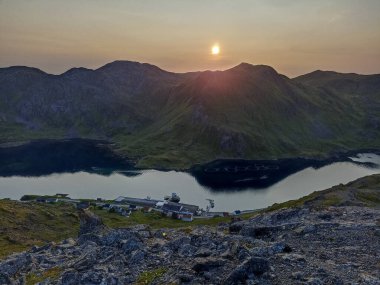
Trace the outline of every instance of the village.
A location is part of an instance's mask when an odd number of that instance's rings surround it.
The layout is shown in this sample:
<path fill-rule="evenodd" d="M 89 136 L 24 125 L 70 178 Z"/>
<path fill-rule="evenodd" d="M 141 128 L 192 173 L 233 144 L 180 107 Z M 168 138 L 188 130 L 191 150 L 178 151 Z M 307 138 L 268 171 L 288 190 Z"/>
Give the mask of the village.
<path fill-rule="evenodd" d="M 86 199 L 72 199 L 66 194 L 58 193 L 53 196 L 46 196 L 26 195 L 21 198 L 21 201 L 35 201 L 41 203 L 48 203 L 52 204 L 62 202 L 75 204 L 77 209 L 87 209 L 93 206 L 100 208 L 109 212 L 116 213 L 127 218 L 135 211 L 141 211 L 145 213 L 157 212 L 166 217 L 181 220 L 187 222 L 191 222 L 195 219 L 218 217 L 225 217 L 229 216 L 236 217 L 244 213 L 254 212 L 252 211 L 244 211 L 236 210 L 232 212 L 217 212 L 211 211 L 215 206 L 214 200 L 210 199 L 206 199 L 208 203 L 205 210 L 197 205 L 181 203 L 179 195 L 172 193 L 171 195 L 165 196 L 163 200 L 153 199 L 149 196 L 145 198 L 137 198 L 120 196 L 113 200 L 105 200 L 101 198 L 97 198 L 96 200 Z"/>

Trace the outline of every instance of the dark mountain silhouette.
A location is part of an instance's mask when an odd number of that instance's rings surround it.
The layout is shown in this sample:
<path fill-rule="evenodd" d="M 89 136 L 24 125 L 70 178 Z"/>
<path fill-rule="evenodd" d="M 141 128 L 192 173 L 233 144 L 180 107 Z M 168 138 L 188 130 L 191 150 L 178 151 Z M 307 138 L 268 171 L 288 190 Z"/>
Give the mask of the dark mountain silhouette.
<path fill-rule="evenodd" d="M 297 157 L 325 157 L 332 152 L 364 148 L 380 148 L 380 75 L 363 75 L 318 71 L 292 79 L 278 73 L 270 66 L 242 63 L 228 70 L 184 73 L 167 72 L 153 65 L 127 61 L 115 61 L 95 70 L 83 68 L 73 68 L 60 75 L 52 75 L 35 68 L 25 67 L 0 68 L 0 142 L 4 143 L 40 139 L 84 138 L 114 141 L 113 148 L 117 153 L 136 159 L 140 167 L 183 168 L 220 158 L 267 159 Z"/>

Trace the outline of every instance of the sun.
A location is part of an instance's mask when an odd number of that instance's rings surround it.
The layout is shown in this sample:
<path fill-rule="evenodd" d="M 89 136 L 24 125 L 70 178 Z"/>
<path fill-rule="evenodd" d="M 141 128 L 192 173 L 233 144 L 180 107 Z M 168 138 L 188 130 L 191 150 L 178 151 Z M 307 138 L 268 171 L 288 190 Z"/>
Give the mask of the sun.
<path fill-rule="evenodd" d="M 211 54 L 214 55 L 218 55 L 220 52 L 220 48 L 218 44 L 214 44 L 211 49 Z"/>

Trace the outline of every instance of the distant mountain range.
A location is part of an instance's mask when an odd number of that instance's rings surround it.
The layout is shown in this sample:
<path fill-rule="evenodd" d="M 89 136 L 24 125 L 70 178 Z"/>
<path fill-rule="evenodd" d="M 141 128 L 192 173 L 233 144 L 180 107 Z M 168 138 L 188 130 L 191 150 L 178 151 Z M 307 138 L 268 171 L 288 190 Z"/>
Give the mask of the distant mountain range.
<path fill-rule="evenodd" d="M 317 71 L 292 79 L 278 73 L 270 66 L 242 63 L 228 70 L 181 73 L 168 72 L 149 64 L 126 61 L 115 61 L 95 70 L 74 68 L 60 75 L 52 75 L 35 68 L 17 66 L 0 69 L 0 143 L 16 142 L 46 138 L 58 139 L 79 137 L 108 140 L 114 142 L 112 149 L 121 155 L 136 159 L 137 166 L 174 169 L 181 169 L 220 158 L 268 159 L 296 157 L 325 157 L 332 152 L 367 148 L 380 148 L 380 75 L 343 74 L 329 71 Z"/>

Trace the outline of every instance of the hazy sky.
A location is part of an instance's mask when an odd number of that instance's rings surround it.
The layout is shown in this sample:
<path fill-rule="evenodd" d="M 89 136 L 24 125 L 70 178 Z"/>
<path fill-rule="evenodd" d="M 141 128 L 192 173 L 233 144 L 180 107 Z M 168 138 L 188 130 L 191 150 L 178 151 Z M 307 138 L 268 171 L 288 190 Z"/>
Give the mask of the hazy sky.
<path fill-rule="evenodd" d="M 290 77 L 318 69 L 363 73 L 380 73 L 380 0 L 211 0 L 102 0 L 0 0 L 0 66 L 21 65 L 35 66 L 51 73 L 61 73 L 70 68 L 80 66 L 95 68 L 117 59 L 132 60 L 151 63 L 171 71 L 184 71 L 224 69 L 235 65 L 243 61 L 255 64 L 268 64 Z M 210 54 L 211 47 L 215 42 L 219 43 L 221 52 L 216 57 Z"/>

